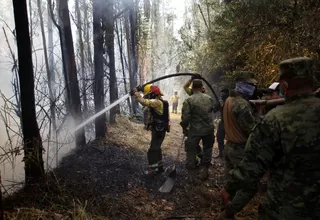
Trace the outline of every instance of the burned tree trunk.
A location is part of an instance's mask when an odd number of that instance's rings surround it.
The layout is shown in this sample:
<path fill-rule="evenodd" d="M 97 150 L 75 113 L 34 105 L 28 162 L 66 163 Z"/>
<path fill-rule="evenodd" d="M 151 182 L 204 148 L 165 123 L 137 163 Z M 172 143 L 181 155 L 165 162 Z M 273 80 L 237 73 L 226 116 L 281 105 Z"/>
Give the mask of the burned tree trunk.
<path fill-rule="evenodd" d="M 101 1 L 97 0 L 93 0 L 93 30 L 94 52 L 94 67 L 95 71 L 94 88 L 94 97 L 95 111 L 96 113 L 100 111 L 104 108 L 104 88 L 103 65 L 103 39 L 102 22 L 102 18 Z M 103 114 L 97 118 L 96 117 L 95 124 L 95 128 L 96 138 L 101 138 L 105 137 L 106 131 L 106 116 L 107 115 Z"/>
<path fill-rule="evenodd" d="M 19 75 L 21 98 L 22 122 L 22 126 L 24 145 L 25 178 L 26 188 L 30 188 L 34 183 L 42 183 L 44 180 L 44 164 L 42 155 L 43 151 L 42 142 L 39 129 L 36 118 L 34 84 L 34 79 L 32 59 L 31 44 L 28 25 L 27 6 L 26 0 L 23 1 L 19 0 L 13 0 L 14 16 L 16 28 L 16 35 L 18 51 Z"/>
<path fill-rule="evenodd" d="M 78 81 L 76 67 L 74 50 L 72 34 L 70 20 L 68 4 L 68 0 L 59 0 L 59 23 L 62 33 L 63 41 L 61 42 L 65 45 L 62 45 L 63 49 L 63 53 L 65 53 L 65 58 L 67 70 L 67 74 L 70 91 L 69 97 L 70 111 L 72 115 L 76 125 L 80 124 L 82 120 L 81 103 L 80 98 L 80 94 Z M 85 137 L 84 128 L 80 128 L 76 133 L 76 146 L 82 146 L 86 144 Z"/>
<path fill-rule="evenodd" d="M 121 21 L 120 24 L 121 36 L 119 33 L 119 29 L 116 21 L 116 31 L 118 44 L 120 56 L 121 65 L 122 69 L 124 84 L 125 92 L 127 95 L 128 91 L 127 82 L 126 78 L 125 69 L 123 53 L 123 36 L 122 32 Z M 130 113 L 132 113 L 131 102 L 130 104 L 130 99 L 127 99 L 127 103 L 130 110 Z"/>
<path fill-rule="evenodd" d="M 118 99 L 118 90 L 116 74 L 115 63 L 114 39 L 114 4 L 113 0 L 109 0 L 108 3 L 108 7 L 106 10 L 106 16 L 104 16 L 105 41 L 107 52 L 107 54 L 109 58 L 109 83 L 110 91 L 109 89 L 110 95 L 110 103 L 112 103 Z M 110 110 L 110 123 L 114 123 L 116 118 L 116 114 L 119 110 L 119 104 L 118 106 Z"/>
<path fill-rule="evenodd" d="M 83 111 L 85 115 L 88 111 L 87 97 L 86 90 L 86 83 L 85 78 L 86 80 L 85 67 L 84 48 L 84 46 L 82 34 L 83 34 L 82 27 L 81 14 L 79 4 L 79 0 L 76 0 L 75 2 L 75 6 L 77 18 L 77 22 L 78 38 L 80 53 L 81 72 L 82 84 L 82 89 L 83 107 Z"/>

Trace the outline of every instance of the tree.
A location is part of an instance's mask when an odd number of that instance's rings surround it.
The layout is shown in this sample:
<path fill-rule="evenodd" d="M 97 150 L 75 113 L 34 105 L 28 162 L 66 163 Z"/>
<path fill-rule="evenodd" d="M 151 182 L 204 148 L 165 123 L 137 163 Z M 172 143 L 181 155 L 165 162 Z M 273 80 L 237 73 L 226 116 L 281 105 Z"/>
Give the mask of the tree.
<path fill-rule="evenodd" d="M 19 74 L 21 97 L 22 125 L 24 148 L 25 176 L 25 180 L 26 188 L 30 188 L 35 183 L 41 183 L 44 179 L 44 164 L 42 155 L 43 151 L 42 142 L 38 125 L 36 118 L 34 86 L 34 77 L 32 60 L 31 43 L 29 32 L 27 9 L 27 4 L 26 0 L 13 0 L 14 17 L 16 28 L 16 35 L 18 52 Z"/>
<path fill-rule="evenodd" d="M 125 3 L 125 6 L 129 8 L 128 12 L 126 13 L 125 20 L 125 26 L 127 45 L 128 57 L 129 63 L 130 83 L 130 89 L 133 90 L 137 85 L 137 70 L 136 49 L 136 18 L 134 10 L 135 9 L 133 0 L 131 0 L 127 3 Z M 132 105 L 133 113 L 135 114 L 137 113 L 137 109 L 138 103 L 134 100 L 132 100 Z"/>
<path fill-rule="evenodd" d="M 104 94 L 103 59 L 103 41 L 102 18 L 102 9 L 101 11 L 102 1 L 100 0 L 93 0 L 93 31 L 94 53 L 94 67 L 95 71 L 94 84 L 94 97 L 95 111 L 96 113 L 100 111 L 104 108 Z M 97 118 L 96 117 L 95 124 L 95 128 L 96 138 L 101 138 L 105 137 L 106 131 L 106 116 L 107 115 L 103 114 Z"/>
<path fill-rule="evenodd" d="M 85 65 L 84 46 L 82 32 L 83 32 L 82 27 L 81 14 L 79 4 L 79 0 L 76 0 L 75 3 L 75 7 L 77 18 L 77 25 L 78 35 L 78 39 L 80 54 L 81 71 L 82 83 L 82 89 L 83 107 L 84 105 L 83 110 L 84 114 L 86 114 L 88 110 L 88 107 L 87 98 L 85 78 L 86 78 L 85 69 Z"/>
<path fill-rule="evenodd" d="M 53 80 L 52 78 L 54 73 L 53 72 L 53 65 L 51 62 L 51 69 L 50 67 L 48 55 L 48 51 L 46 41 L 43 18 L 42 13 L 42 9 L 41 0 L 37 0 L 38 11 L 40 20 L 40 25 L 44 50 L 43 49 L 44 55 L 45 64 L 47 75 L 50 104 L 50 109 L 51 119 L 53 131 L 53 136 L 55 139 L 56 144 L 57 144 L 57 136 L 56 132 L 57 128 L 56 120 L 55 103 L 55 96 L 53 88 Z M 56 145 L 56 163 L 58 164 L 58 145 Z M 53 62 L 53 56 L 50 54 L 52 57 L 50 57 L 52 62 Z M 52 42 L 49 41 L 52 48 Z M 51 39 L 49 34 L 49 40 L 53 40 Z M 52 51 L 53 47 L 52 49 L 51 47 L 51 53 Z"/>
<path fill-rule="evenodd" d="M 62 53 L 64 53 L 63 62 L 67 62 L 65 64 L 67 75 L 66 83 L 68 83 L 70 89 L 68 94 L 70 111 L 72 115 L 76 125 L 80 124 L 82 120 L 80 93 L 77 74 L 75 58 L 72 34 L 70 20 L 68 4 L 68 0 L 58 0 L 59 14 L 59 23 L 62 34 L 63 41 L 61 41 Z M 76 146 L 82 146 L 86 144 L 85 137 L 84 128 L 80 128 L 76 133 Z"/>
<path fill-rule="evenodd" d="M 110 91 L 109 89 L 110 99 L 110 103 L 112 103 L 118 99 L 118 90 L 116 74 L 115 63 L 114 36 L 114 0 L 109 0 L 104 18 L 105 41 L 107 52 L 107 54 L 109 58 L 109 64 L 108 62 L 109 70 L 109 83 Z M 114 108 L 110 110 L 110 123 L 114 123 L 115 122 L 116 114 L 119 110 L 119 106 L 116 108 Z"/>

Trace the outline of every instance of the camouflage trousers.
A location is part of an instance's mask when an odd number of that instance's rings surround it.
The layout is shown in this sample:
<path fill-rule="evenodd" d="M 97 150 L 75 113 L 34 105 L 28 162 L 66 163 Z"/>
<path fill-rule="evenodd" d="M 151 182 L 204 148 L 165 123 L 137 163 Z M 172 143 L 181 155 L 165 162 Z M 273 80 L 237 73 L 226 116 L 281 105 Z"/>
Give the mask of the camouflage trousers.
<path fill-rule="evenodd" d="M 151 144 L 147 154 L 149 165 L 152 165 L 160 163 L 162 164 L 162 151 L 161 146 L 165 137 L 166 131 L 156 131 L 153 127 L 152 129 L 152 133 Z"/>
<path fill-rule="evenodd" d="M 185 142 L 186 160 L 186 168 L 189 169 L 193 169 L 197 168 L 197 161 L 196 157 L 199 152 L 199 144 L 201 139 L 203 143 L 203 149 L 202 160 L 201 165 L 206 166 L 210 166 L 212 157 L 212 150 L 214 142 L 214 133 L 211 134 L 203 136 L 189 134 L 189 135 Z"/>
<path fill-rule="evenodd" d="M 245 144 L 236 144 L 229 141 L 227 141 L 227 142 L 224 149 L 225 165 L 225 169 L 226 181 L 229 177 L 228 172 L 240 163 L 244 156 L 244 150 Z M 230 195 L 232 199 L 232 205 L 228 206 L 226 210 L 227 215 L 231 216 L 236 213 L 242 210 L 250 201 L 254 195 L 256 191 L 252 192 L 248 192 L 243 190 L 238 190 L 234 195 Z"/>
<path fill-rule="evenodd" d="M 179 102 L 174 102 L 172 105 L 172 113 L 177 113 L 178 103 Z"/>

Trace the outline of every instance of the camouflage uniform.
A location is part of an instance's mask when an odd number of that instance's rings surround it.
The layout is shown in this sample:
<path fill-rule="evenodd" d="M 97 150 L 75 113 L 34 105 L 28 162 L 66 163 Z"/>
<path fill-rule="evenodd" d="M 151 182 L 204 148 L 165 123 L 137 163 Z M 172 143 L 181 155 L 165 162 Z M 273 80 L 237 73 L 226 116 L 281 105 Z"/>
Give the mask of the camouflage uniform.
<path fill-rule="evenodd" d="M 185 84 L 184 87 L 183 87 L 186 93 L 187 93 L 190 97 L 193 93 L 190 87 L 194 78 L 189 79 Z M 203 157 L 203 152 L 201 147 L 200 146 L 199 144 L 197 147 L 197 153 L 196 158 L 198 162 L 198 164 L 202 162 L 201 161 Z"/>
<path fill-rule="evenodd" d="M 185 133 L 189 126 L 188 137 L 185 143 L 187 158 L 186 166 L 190 175 L 195 175 L 194 171 L 197 167 L 197 162 L 196 158 L 197 152 L 197 147 L 201 139 L 203 143 L 203 158 L 201 164 L 206 171 L 211 163 L 212 153 L 212 149 L 214 142 L 214 135 L 213 112 L 213 101 L 211 97 L 207 95 L 200 92 L 196 92 L 191 96 L 186 99 L 183 104 L 181 121 L 181 125 Z"/>
<path fill-rule="evenodd" d="M 235 192 L 239 189 L 244 189 L 253 193 L 255 192 L 257 183 L 266 171 L 269 170 L 270 174 L 266 196 L 263 203 L 259 206 L 260 218 L 262 220 L 278 219 L 283 220 L 291 219 L 298 220 L 311 220 L 320 219 L 320 165 L 319 161 L 320 149 L 320 131 L 319 127 L 320 115 L 320 99 L 315 97 L 311 94 L 304 94 L 296 95 L 286 99 L 286 104 L 278 107 L 270 111 L 260 123 L 256 125 L 248 140 L 245 150 L 245 156 L 241 163 L 235 169 L 230 172 L 230 178 L 225 187 L 226 191 L 231 194 Z M 311 75 L 311 59 L 305 58 L 296 58 L 281 62 L 280 67 L 281 77 L 293 78 L 299 76 L 300 79 Z"/>
<path fill-rule="evenodd" d="M 228 176 L 228 172 L 235 167 L 240 163 L 244 156 L 244 148 L 250 133 L 257 122 L 257 118 L 254 117 L 252 108 L 248 101 L 239 94 L 233 93 L 227 98 L 224 107 L 223 115 L 226 135 L 227 140 L 224 151 L 225 163 L 225 167 L 226 179 Z M 232 203 L 232 207 L 230 207 L 233 212 L 237 212 L 241 210 L 252 198 L 252 194 L 243 190 L 239 190 L 235 195 L 235 191 L 232 195 L 231 193 L 232 198 L 234 196 Z M 246 80 L 253 83 L 257 82 L 246 73 L 248 72 L 243 72 L 243 77 L 238 76 L 239 80 Z M 232 119 L 230 123 L 230 118 L 234 118 Z M 237 130 L 233 129 L 237 127 Z"/>

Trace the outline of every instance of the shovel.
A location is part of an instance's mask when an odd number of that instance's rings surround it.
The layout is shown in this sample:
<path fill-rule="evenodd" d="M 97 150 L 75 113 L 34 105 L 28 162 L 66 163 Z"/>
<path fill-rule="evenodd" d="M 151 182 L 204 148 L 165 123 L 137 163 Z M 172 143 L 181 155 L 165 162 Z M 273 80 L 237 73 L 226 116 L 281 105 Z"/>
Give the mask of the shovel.
<path fill-rule="evenodd" d="M 170 172 L 167 179 L 163 185 L 159 188 L 159 191 L 163 193 L 167 193 L 171 191 L 174 185 L 175 180 L 176 176 L 176 164 L 180 156 L 180 151 L 184 143 L 185 135 L 183 135 L 182 141 L 179 147 L 178 148 L 178 152 L 175 160 L 174 163 L 172 171 Z"/>

